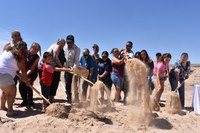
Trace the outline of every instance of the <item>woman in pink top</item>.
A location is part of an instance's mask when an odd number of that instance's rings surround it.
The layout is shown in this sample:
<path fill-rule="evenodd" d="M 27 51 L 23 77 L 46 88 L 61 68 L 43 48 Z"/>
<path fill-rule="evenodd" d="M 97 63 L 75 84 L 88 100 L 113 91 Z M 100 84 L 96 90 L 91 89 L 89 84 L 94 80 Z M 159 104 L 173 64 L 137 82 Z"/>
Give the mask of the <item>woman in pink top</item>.
<path fill-rule="evenodd" d="M 165 54 L 164 54 L 161 56 L 160 56 L 158 60 L 154 66 L 153 72 L 152 81 L 155 87 L 154 92 L 153 90 L 153 94 L 158 102 L 160 101 L 160 98 L 164 90 L 164 83 L 167 77 L 168 77 L 169 69 L 169 63 L 171 59 L 171 54 L 167 53 Z"/>

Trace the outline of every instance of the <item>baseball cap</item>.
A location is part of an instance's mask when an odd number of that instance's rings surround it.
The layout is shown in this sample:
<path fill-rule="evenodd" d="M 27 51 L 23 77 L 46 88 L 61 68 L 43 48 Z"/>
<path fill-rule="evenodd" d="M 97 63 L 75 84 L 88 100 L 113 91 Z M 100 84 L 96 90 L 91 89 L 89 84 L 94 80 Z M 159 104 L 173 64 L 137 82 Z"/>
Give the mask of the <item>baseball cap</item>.
<path fill-rule="evenodd" d="M 74 42 L 74 36 L 72 35 L 68 35 L 66 38 L 66 42 L 68 43 L 69 42 Z"/>

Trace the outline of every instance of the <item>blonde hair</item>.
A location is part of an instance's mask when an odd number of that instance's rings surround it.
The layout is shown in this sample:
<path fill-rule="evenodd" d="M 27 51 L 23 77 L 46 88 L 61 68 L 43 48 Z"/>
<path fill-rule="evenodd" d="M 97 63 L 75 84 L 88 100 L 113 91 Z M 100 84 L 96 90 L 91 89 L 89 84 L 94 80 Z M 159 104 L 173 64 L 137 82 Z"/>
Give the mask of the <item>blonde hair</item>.
<path fill-rule="evenodd" d="M 35 42 L 33 42 L 30 48 L 36 47 L 38 49 L 40 56 L 41 54 L 41 45 L 40 47 L 39 43 Z"/>

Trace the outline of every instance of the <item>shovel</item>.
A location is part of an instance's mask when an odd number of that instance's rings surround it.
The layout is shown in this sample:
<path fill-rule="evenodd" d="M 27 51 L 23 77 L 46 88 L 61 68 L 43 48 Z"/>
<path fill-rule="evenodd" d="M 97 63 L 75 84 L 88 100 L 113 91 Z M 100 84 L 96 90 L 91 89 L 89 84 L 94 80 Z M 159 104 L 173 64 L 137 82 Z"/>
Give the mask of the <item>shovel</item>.
<path fill-rule="evenodd" d="M 43 99 L 50 105 L 51 104 L 48 99 L 45 98 L 37 89 L 30 85 L 31 86 L 27 86 L 29 87 L 34 91 Z M 21 76 L 17 74 L 17 75 L 21 80 Z"/>

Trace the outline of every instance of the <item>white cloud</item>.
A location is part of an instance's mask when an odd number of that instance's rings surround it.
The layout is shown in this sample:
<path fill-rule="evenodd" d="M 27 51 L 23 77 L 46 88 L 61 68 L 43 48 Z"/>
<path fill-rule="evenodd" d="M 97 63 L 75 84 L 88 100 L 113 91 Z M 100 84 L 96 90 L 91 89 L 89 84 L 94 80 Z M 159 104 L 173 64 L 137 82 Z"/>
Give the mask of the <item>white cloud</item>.
<path fill-rule="evenodd" d="M 11 40 L 10 35 L 11 33 L 7 30 L 0 28 L 0 53 L 1 53 L 5 44 Z"/>

